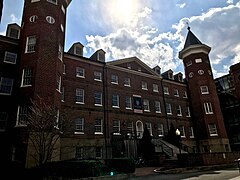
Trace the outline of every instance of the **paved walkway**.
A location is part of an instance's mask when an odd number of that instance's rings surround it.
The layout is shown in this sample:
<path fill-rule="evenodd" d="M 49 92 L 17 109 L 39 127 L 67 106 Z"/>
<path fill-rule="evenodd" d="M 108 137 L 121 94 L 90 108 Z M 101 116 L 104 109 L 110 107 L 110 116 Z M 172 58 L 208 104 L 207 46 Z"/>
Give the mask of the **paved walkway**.
<path fill-rule="evenodd" d="M 170 169 L 163 171 L 158 171 L 162 168 L 156 167 L 144 167 L 136 168 L 135 173 L 135 175 L 136 177 L 141 176 L 145 176 L 158 173 L 168 173 L 172 174 L 188 172 L 199 171 L 215 170 L 226 169 L 234 167 L 236 167 L 235 164 L 230 164 L 228 165 L 220 165 L 204 166 L 183 168 L 178 168 Z M 240 176 L 235 179 L 233 180 L 240 180 Z"/>
<path fill-rule="evenodd" d="M 154 174 L 155 174 L 157 173 L 153 171 L 157 169 L 160 167 L 139 167 L 141 168 L 136 168 L 135 172 L 135 176 L 144 176 Z"/>

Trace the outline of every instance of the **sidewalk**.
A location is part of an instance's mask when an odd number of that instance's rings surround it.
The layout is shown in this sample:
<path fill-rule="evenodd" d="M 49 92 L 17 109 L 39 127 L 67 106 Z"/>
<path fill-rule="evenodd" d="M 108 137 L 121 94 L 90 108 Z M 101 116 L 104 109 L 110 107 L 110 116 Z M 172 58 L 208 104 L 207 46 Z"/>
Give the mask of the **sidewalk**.
<path fill-rule="evenodd" d="M 154 170 L 158 169 L 160 167 L 139 167 L 141 168 L 136 168 L 135 170 L 135 174 L 136 178 L 138 176 L 145 176 L 153 174 L 157 174 L 156 173 Z"/>
<path fill-rule="evenodd" d="M 172 174 L 188 172 L 206 171 L 211 170 L 219 170 L 224 169 L 233 168 L 237 167 L 236 164 L 227 164 L 222 165 L 218 165 L 206 166 L 188 167 L 180 168 L 164 169 L 164 167 L 144 167 L 136 168 L 135 173 L 134 173 L 136 177 L 139 176 L 145 176 L 160 173 L 168 174 L 168 173 Z M 240 180 L 240 176 L 238 177 L 231 179 L 233 180 Z"/>

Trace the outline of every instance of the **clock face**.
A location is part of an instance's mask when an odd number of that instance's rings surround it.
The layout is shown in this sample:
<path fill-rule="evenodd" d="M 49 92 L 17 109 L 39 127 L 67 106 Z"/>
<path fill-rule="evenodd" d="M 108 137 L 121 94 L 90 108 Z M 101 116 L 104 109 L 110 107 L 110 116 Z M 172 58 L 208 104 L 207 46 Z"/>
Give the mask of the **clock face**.
<path fill-rule="evenodd" d="M 194 75 L 194 73 L 192 72 L 191 73 L 190 71 L 189 76 L 191 79 Z"/>
<path fill-rule="evenodd" d="M 204 73 L 204 71 L 202 70 L 198 70 L 198 74 L 201 75 L 205 74 Z"/>

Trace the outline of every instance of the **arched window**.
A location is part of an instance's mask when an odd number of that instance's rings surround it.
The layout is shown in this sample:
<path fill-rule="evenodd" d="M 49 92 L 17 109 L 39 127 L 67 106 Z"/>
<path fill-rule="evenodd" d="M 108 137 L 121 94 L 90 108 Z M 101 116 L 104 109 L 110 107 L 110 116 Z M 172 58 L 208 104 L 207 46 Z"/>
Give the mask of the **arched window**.
<path fill-rule="evenodd" d="M 136 125 L 137 138 L 142 138 L 144 129 L 143 127 L 143 123 L 141 121 L 137 121 L 136 124 Z"/>

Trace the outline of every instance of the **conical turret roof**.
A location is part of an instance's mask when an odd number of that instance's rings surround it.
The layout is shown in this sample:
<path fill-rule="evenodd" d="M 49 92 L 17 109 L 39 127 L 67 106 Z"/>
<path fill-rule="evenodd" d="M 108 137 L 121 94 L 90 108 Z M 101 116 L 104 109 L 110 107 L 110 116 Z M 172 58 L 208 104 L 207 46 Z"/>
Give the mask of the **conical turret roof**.
<path fill-rule="evenodd" d="M 191 45 L 202 44 L 200 40 L 191 32 L 190 27 L 188 27 L 188 32 L 186 40 L 184 45 L 184 49 Z"/>

